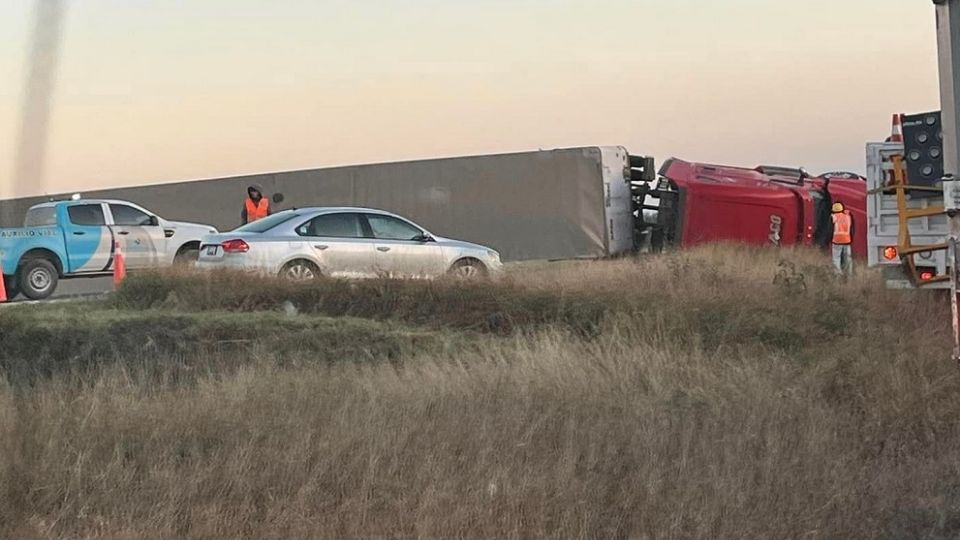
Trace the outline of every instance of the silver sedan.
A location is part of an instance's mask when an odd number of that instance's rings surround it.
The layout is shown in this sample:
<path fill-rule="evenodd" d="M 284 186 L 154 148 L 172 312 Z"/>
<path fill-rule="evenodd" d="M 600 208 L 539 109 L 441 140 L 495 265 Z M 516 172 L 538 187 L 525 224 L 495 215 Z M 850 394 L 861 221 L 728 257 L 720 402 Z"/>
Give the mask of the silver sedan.
<path fill-rule="evenodd" d="M 438 237 L 402 217 L 378 210 L 362 208 L 306 208 L 283 211 L 243 226 L 231 232 L 206 236 L 202 239 L 198 267 L 206 269 L 229 268 L 278 276 L 293 280 L 307 280 L 322 276 L 337 278 L 431 278 L 449 274 L 463 278 L 477 278 L 497 275 L 503 270 L 498 252 L 484 246 Z"/>

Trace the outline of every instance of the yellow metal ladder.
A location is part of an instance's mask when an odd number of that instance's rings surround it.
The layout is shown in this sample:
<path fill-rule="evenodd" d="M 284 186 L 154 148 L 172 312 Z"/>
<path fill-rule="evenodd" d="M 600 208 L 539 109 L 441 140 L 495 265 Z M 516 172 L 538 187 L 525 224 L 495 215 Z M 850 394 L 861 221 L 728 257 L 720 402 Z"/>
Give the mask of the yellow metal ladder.
<path fill-rule="evenodd" d="M 931 284 L 950 281 L 949 275 L 938 275 L 926 280 L 922 279 L 917 269 L 914 256 L 920 253 L 948 250 L 948 243 L 921 245 L 913 245 L 909 228 L 910 220 L 938 215 L 947 213 L 942 205 L 917 209 L 908 208 L 907 201 L 907 191 L 929 191 L 942 192 L 940 187 L 911 186 L 907 184 L 903 156 L 895 155 L 891 158 L 893 165 L 893 184 L 880 189 L 885 193 L 895 192 L 897 198 L 898 222 L 898 240 L 897 253 L 908 277 L 915 287 L 921 287 Z"/>

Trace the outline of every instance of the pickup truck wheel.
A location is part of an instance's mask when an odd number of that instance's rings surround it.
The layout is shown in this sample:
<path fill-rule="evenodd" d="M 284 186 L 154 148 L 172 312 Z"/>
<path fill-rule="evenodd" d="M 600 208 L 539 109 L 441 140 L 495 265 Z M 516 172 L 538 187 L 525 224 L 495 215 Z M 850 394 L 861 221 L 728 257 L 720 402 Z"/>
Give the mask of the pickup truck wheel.
<path fill-rule="evenodd" d="M 36 259 L 29 259 L 22 263 L 16 276 L 16 280 L 23 294 L 28 298 L 34 300 L 42 300 L 53 294 L 58 284 L 58 273 L 55 267 L 49 260 L 38 258 Z"/>
<path fill-rule="evenodd" d="M 7 299 L 11 300 L 17 297 L 20 293 L 20 292 L 16 277 L 15 275 L 3 275 L 3 282 L 6 295 Z"/>
<path fill-rule="evenodd" d="M 199 248 L 192 248 L 183 248 L 177 253 L 174 259 L 174 264 L 183 266 L 192 265 L 198 261 L 200 252 Z"/>

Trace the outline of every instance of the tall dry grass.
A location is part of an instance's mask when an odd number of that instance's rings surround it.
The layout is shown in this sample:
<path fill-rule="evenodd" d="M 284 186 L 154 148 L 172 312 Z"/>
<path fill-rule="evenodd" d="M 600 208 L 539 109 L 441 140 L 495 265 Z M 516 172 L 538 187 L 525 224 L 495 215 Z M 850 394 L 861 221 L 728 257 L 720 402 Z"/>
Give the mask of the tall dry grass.
<path fill-rule="evenodd" d="M 487 288 L 484 317 L 514 318 L 510 332 L 470 327 L 474 345 L 451 352 L 406 350 L 403 362 L 357 363 L 347 349 L 341 362 L 278 366 L 271 357 L 254 358 L 234 370 L 197 376 L 190 384 L 137 378 L 124 363 L 104 363 L 99 370 L 7 383 L 0 391 L 0 528 L 8 537 L 240 537 L 273 538 L 423 537 L 740 538 L 829 537 L 956 537 L 960 532 L 960 377 L 950 361 L 946 304 L 934 295 L 883 291 L 867 272 L 848 284 L 834 281 L 819 254 L 767 252 L 727 246 L 647 260 L 585 263 L 519 270 L 505 283 Z M 350 288 L 352 310 L 397 326 L 463 331 L 460 316 L 439 305 L 415 311 L 397 297 L 432 302 L 454 301 L 461 290 L 455 285 L 377 283 Z M 170 293 L 184 287 L 196 292 L 216 276 L 185 283 L 150 277 L 158 302 L 201 313 L 207 308 L 245 313 L 275 308 L 270 304 Z M 346 294 L 323 287 L 308 293 L 258 283 L 265 290 L 288 294 L 305 310 L 326 313 L 326 296 Z M 396 287 L 393 316 L 367 287 Z M 599 303 L 606 308 L 600 320 L 570 316 Z M 111 308 L 130 317 L 143 307 L 129 299 Z M 794 274 L 778 265 L 782 254 L 794 265 Z M 593 330 L 585 333 L 579 323 L 590 319 Z"/>

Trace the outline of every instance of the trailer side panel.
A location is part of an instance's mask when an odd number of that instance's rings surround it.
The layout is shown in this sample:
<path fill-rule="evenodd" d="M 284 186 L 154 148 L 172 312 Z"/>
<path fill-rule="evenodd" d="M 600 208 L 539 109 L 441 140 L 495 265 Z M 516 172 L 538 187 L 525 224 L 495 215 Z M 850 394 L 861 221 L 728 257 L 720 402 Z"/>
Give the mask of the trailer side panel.
<path fill-rule="evenodd" d="M 84 197 L 126 199 L 176 220 L 208 223 L 226 231 L 239 225 L 240 213 L 247 185 L 258 182 L 270 194 L 283 193 L 284 201 L 273 208 L 345 205 L 378 208 L 401 214 L 419 223 L 436 234 L 486 244 L 500 251 L 503 260 L 560 259 L 607 256 L 632 248 L 629 189 L 623 176 L 628 153 L 622 148 L 585 147 L 581 148 L 305 170 L 85 192 Z M 19 221 L 30 206 L 44 199 L 36 198 L 0 202 Z M 3 223 L 13 227 L 20 222 Z"/>

